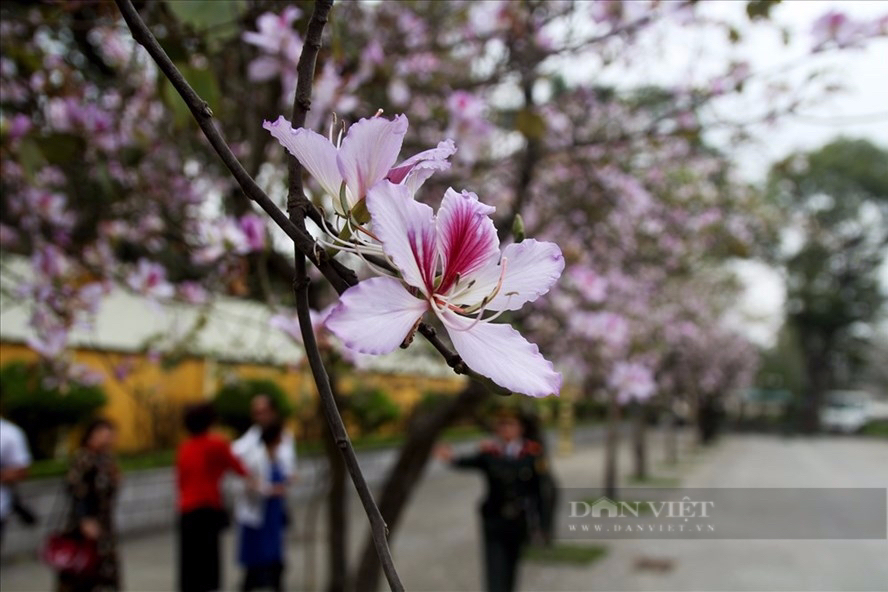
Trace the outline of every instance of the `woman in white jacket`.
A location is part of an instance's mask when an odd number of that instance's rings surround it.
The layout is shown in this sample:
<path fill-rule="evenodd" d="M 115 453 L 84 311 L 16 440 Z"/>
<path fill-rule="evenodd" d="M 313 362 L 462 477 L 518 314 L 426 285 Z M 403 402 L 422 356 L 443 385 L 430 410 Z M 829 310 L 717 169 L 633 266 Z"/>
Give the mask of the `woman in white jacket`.
<path fill-rule="evenodd" d="M 280 423 L 273 423 L 263 429 L 259 441 L 234 447 L 234 451 L 250 475 L 255 486 L 239 488 L 235 496 L 234 514 L 240 530 L 239 561 L 245 568 L 245 576 L 241 590 L 246 591 L 262 589 L 282 590 L 282 578 L 284 563 L 285 500 L 287 476 L 276 451 L 281 444 L 283 430 Z"/>

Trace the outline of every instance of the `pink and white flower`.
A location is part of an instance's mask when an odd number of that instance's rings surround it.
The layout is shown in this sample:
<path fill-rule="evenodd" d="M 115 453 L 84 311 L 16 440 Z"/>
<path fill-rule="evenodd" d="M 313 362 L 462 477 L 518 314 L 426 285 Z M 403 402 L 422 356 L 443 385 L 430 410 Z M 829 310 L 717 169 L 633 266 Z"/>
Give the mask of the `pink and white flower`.
<path fill-rule="evenodd" d="M 263 126 L 289 151 L 316 180 L 324 191 L 333 198 L 333 206 L 337 213 L 344 217 L 366 196 L 369 189 L 386 178 L 395 183 L 404 183 L 414 192 L 436 171 L 449 169 L 450 165 L 448 158 L 457 150 L 451 139 L 440 142 L 437 147 L 420 153 L 395 166 L 408 126 L 407 116 L 399 115 L 391 120 L 380 117 L 362 119 L 350 127 L 347 134 L 334 143 L 333 137 L 327 138 L 311 130 L 303 128 L 296 129 L 282 116 L 275 122 L 264 122 Z"/>
<path fill-rule="evenodd" d="M 366 201 L 372 220 L 371 230 L 380 243 L 384 254 L 400 273 L 400 278 L 378 277 L 365 280 L 347 290 L 327 319 L 327 328 L 349 348 L 368 354 L 386 354 L 410 339 L 423 314 L 431 310 L 444 325 L 456 350 L 469 368 L 507 389 L 532 396 L 544 396 L 559 392 L 563 378 L 540 353 L 536 345 L 527 341 L 509 325 L 491 323 L 492 318 L 483 318 L 484 312 L 517 310 L 547 292 L 561 275 L 564 265 L 562 253 L 556 244 L 530 240 L 500 248 L 495 228 L 490 218 L 493 208 L 479 202 L 476 194 L 448 189 L 436 216 L 431 207 L 415 201 L 407 186 L 384 182 L 369 189 Z"/>
<path fill-rule="evenodd" d="M 175 292 L 174 287 L 167 280 L 165 268 L 160 264 L 144 259 L 140 259 L 135 270 L 131 273 L 127 279 L 128 286 L 135 291 L 151 298 L 167 299 L 172 297 Z"/>
<path fill-rule="evenodd" d="M 242 40 L 261 49 L 263 54 L 251 61 L 248 67 L 248 78 L 254 82 L 265 82 L 280 76 L 285 97 L 289 97 L 295 89 L 296 69 L 301 52 L 303 43 L 299 35 L 293 28 L 293 22 L 300 17 L 301 11 L 295 7 L 287 7 L 279 15 L 268 11 L 259 16 L 256 22 L 257 30 L 243 33 Z"/>
<path fill-rule="evenodd" d="M 243 234 L 248 252 L 255 251 L 262 251 L 265 247 L 265 227 L 264 220 L 256 214 L 245 214 L 238 222 L 240 230 Z"/>
<path fill-rule="evenodd" d="M 613 368 L 608 383 L 611 388 L 616 390 L 618 403 L 624 404 L 633 401 L 642 402 L 650 398 L 656 390 L 656 384 L 651 370 L 645 365 L 634 362 L 618 362 Z"/>

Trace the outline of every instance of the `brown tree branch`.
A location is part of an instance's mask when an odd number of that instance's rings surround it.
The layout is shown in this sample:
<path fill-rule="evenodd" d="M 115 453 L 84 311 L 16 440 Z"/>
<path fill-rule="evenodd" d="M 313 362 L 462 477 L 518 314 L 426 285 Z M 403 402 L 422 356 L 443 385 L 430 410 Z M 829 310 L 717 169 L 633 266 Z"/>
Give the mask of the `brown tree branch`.
<path fill-rule="evenodd" d="M 315 241 L 306 231 L 298 229 L 255 182 L 230 149 L 222 134 L 215 124 L 213 114 L 208 104 L 193 89 L 157 41 L 132 4 L 131 0 L 115 0 L 115 1 L 135 40 L 143 46 L 185 102 L 212 147 L 228 169 L 248 198 L 257 203 L 292 240 L 298 249 L 316 265 L 325 277 L 334 287 L 340 293 L 349 287 L 350 283 L 321 251 L 315 248 Z"/>
<path fill-rule="evenodd" d="M 404 589 L 394 565 L 387 539 L 388 530 L 360 467 L 335 399 L 329 378 L 315 338 L 310 312 L 309 285 L 304 254 L 295 246 L 295 270 L 294 285 L 297 313 L 305 351 L 318 391 L 322 408 L 333 439 L 339 449 L 369 520 L 372 539 L 381 565 L 392 591 L 399 592 Z M 293 108 L 293 126 L 302 127 L 311 104 L 312 85 L 323 31 L 334 0 L 316 0 L 307 31 L 305 43 L 297 67 L 297 83 Z M 297 158 L 288 155 L 289 191 L 287 204 L 289 219 L 298 229 L 305 231 L 305 218 L 314 207 L 304 194 L 302 182 L 302 167 Z"/>
<path fill-rule="evenodd" d="M 304 229 L 297 228 L 254 181 L 235 156 L 214 123 L 212 113 L 208 105 L 193 89 L 159 44 L 129 0 L 115 0 L 136 41 L 143 46 L 185 102 L 212 146 L 236 180 L 246 196 L 258 204 L 293 241 L 300 252 L 315 264 L 339 295 L 358 281 L 354 272 L 337 260 L 329 258 L 323 249 L 318 249 L 314 240 Z M 444 357 L 450 367 L 456 372 L 465 374 L 476 380 L 486 380 L 465 367 L 461 360 L 436 334 L 435 329 L 422 322 L 418 330 Z M 307 210 L 307 216 L 316 222 L 320 214 L 313 207 Z"/>

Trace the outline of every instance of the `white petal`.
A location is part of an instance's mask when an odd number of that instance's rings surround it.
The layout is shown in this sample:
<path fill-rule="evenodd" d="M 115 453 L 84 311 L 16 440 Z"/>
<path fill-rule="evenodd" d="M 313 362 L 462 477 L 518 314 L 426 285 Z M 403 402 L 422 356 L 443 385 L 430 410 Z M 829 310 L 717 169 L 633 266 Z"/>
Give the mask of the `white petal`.
<path fill-rule="evenodd" d="M 541 355 L 538 346 L 529 342 L 517 331 L 509 325 L 475 321 L 448 311 L 441 314 L 453 345 L 465 364 L 474 371 L 491 379 L 497 384 L 511 391 L 536 397 L 541 397 L 559 393 L 562 383 L 561 374 L 555 371 L 553 365 Z"/>
<path fill-rule="evenodd" d="M 397 159 L 408 125 L 406 116 L 400 115 L 391 120 L 380 117 L 361 120 L 351 126 L 341 144 L 338 157 L 338 165 L 341 176 L 345 181 L 356 201 L 364 198 L 368 190 L 381 180 L 385 178 Z"/>
<path fill-rule="evenodd" d="M 360 282 L 343 293 L 338 304 L 330 313 L 325 322 L 328 329 L 350 349 L 366 354 L 381 354 L 388 353 L 400 346 L 422 315 L 428 308 L 428 303 L 411 295 L 398 280 L 387 277 L 375 277 Z"/>
<path fill-rule="evenodd" d="M 387 178 L 395 184 L 404 183 L 410 190 L 413 195 L 434 172 L 450 169 L 451 165 L 448 159 L 456 152 L 456 147 L 452 139 L 440 141 L 436 148 L 430 149 L 417 154 L 398 165 L 389 171 Z"/>
<path fill-rule="evenodd" d="M 264 82 L 272 79 L 279 75 L 280 71 L 280 61 L 276 58 L 269 56 L 260 56 L 249 63 L 248 68 L 248 80 L 255 82 Z"/>
<path fill-rule="evenodd" d="M 293 129 L 291 124 L 282 115 L 274 123 L 266 121 L 262 126 L 267 130 L 290 152 L 333 199 L 334 203 L 338 203 L 342 181 L 337 164 L 337 150 L 328 139 L 313 131 L 303 128 Z"/>
<path fill-rule="evenodd" d="M 526 302 L 531 302 L 547 292 L 559 278 L 564 268 L 564 260 L 560 248 L 553 243 L 528 239 L 520 243 L 513 243 L 503 249 L 501 261 L 506 259 L 506 272 L 502 274 L 502 263 L 488 265 L 476 273 L 464 278 L 461 283 L 468 281 L 474 282 L 471 288 L 461 294 L 458 300 L 460 304 L 476 304 L 492 293 L 503 274 L 503 283 L 496 296 L 486 307 L 490 310 L 519 310 Z"/>
<path fill-rule="evenodd" d="M 405 186 L 383 181 L 374 186 L 367 194 L 366 203 L 373 222 L 372 230 L 379 239 L 386 254 L 391 258 L 408 284 L 424 291 L 426 295 L 430 294 L 436 269 L 437 249 L 434 214 L 429 206 L 415 201 Z"/>

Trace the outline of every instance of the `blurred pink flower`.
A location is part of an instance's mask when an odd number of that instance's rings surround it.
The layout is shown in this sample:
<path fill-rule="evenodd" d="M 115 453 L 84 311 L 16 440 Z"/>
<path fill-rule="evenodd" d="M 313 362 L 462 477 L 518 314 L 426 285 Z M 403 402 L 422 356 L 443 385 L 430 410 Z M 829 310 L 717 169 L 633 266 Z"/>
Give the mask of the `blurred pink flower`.
<path fill-rule="evenodd" d="M 127 278 L 127 283 L 132 290 L 151 298 L 171 298 L 174 294 L 174 287 L 167 281 L 165 268 L 161 265 L 143 258 L 138 261 L 136 268 Z"/>
<path fill-rule="evenodd" d="M 201 285 L 196 282 L 190 281 L 186 281 L 178 285 L 179 296 L 185 301 L 191 304 L 203 304 L 208 300 L 209 295 L 205 289 Z"/>
<path fill-rule="evenodd" d="M 816 52 L 821 51 L 832 45 L 838 48 L 859 47 L 863 41 L 869 38 L 888 35 L 888 14 L 870 21 L 854 20 L 844 13 L 836 10 L 830 10 L 817 19 L 812 26 L 813 45 L 812 51 Z"/>
<path fill-rule="evenodd" d="M 604 277 L 593 270 L 585 266 L 575 265 L 570 268 L 568 275 L 572 284 L 582 295 L 588 302 L 595 303 L 603 302 L 607 296 L 608 280 Z"/>
<path fill-rule="evenodd" d="M 652 372 L 647 366 L 633 362 L 619 362 L 614 365 L 608 380 L 608 386 L 616 391 L 618 403 L 624 404 L 633 401 L 642 402 L 648 399 L 654 394 L 656 387 Z"/>
<path fill-rule="evenodd" d="M 296 69 L 301 52 L 303 43 L 300 36 L 293 28 L 293 22 L 300 17 L 301 12 L 297 7 L 288 6 L 279 15 L 269 12 L 264 13 L 258 17 L 256 23 L 258 31 L 250 31 L 243 33 L 242 40 L 259 48 L 264 54 L 251 61 L 248 65 L 248 79 L 254 82 L 266 82 L 280 76 L 285 98 L 289 97 L 295 89 Z"/>
<path fill-rule="evenodd" d="M 474 162 L 480 155 L 494 129 L 493 125 L 484 117 L 485 109 L 485 104 L 479 97 L 465 90 L 457 90 L 448 97 L 447 104 L 450 118 L 447 135 L 456 139 L 460 146 L 460 159 L 467 162 Z"/>
<path fill-rule="evenodd" d="M 263 218 L 255 214 L 247 214 L 239 219 L 239 226 L 244 236 L 247 248 L 251 251 L 257 251 L 265 249 L 265 226 Z"/>
<path fill-rule="evenodd" d="M 68 330 L 62 326 L 59 325 L 42 329 L 35 327 L 37 334 L 31 335 L 26 340 L 28 346 L 42 356 L 49 359 L 56 358 L 60 356 L 67 346 L 68 340 Z"/>

